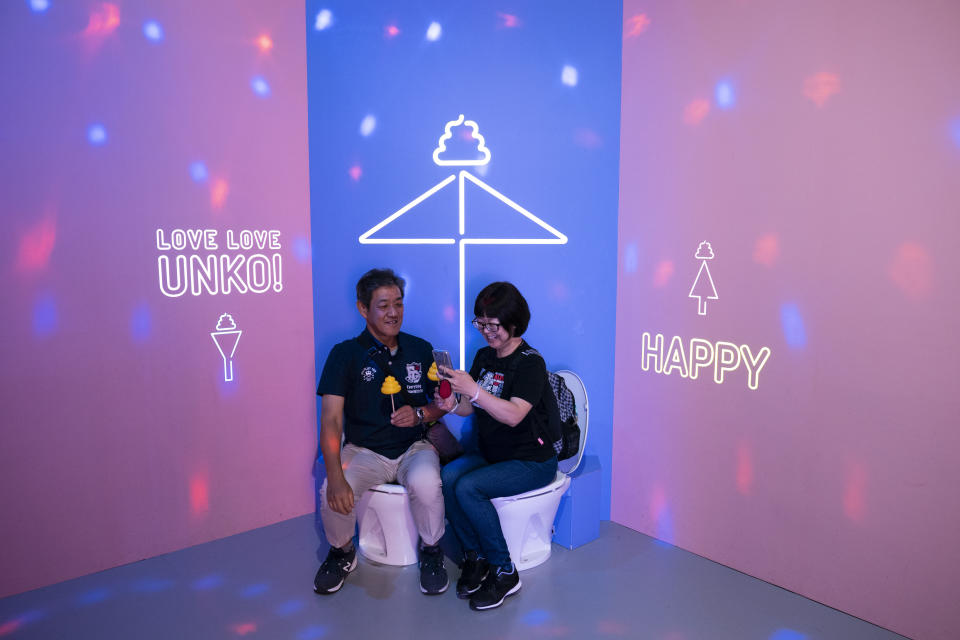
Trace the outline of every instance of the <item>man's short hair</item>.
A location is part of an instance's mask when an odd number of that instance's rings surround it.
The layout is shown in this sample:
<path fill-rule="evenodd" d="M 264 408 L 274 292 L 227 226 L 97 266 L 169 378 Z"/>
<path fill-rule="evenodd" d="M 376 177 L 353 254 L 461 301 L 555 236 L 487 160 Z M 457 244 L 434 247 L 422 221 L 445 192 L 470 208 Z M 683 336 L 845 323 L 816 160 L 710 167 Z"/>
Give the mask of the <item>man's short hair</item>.
<path fill-rule="evenodd" d="M 474 313 L 476 317 L 496 318 L 505 327 L 512 337 L 521 337 L 529 325 L 530 313 L 528 305 L 525 299 L 516 287 L 511 282 L 495 282 L 486 286 L 477 296 L 474 308 Z"/>
<path fill-rule="evenodd" d="M 380 287 L 389 286 L 394 286 L 399 287 L 401 299 L 404 295 L 405 280 L 397 275 L 393 270 L 388 268 L 378 269 L 375 268 L 368 271 L 361 277 L 356 286 L 357 299 L 364 307 L 369 308 L 374 291 Z"/>

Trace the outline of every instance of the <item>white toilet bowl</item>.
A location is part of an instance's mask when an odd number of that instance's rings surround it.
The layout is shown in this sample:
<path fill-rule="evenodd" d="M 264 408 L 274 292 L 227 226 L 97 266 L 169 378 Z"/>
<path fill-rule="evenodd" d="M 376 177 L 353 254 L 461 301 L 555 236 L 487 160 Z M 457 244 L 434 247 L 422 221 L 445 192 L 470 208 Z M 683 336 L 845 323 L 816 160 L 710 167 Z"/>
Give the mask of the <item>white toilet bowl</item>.
<path fill-rule="evenodd" d="M 584 454 L 589 422 L 589 405 L 585 387 L 581 379 L 573 371 L 561 370 L 556 372 L 563 377 L 566 384 L 575 397 L 578 422 L 581 430 L 578 454 L 566 460 L 561 461 L 555 479 L 545 487 L 513 496 L 498 498 L 491 500 L 498 514 L 511 559 L 519 570 L 529 569 L 543 563 L 550 557 L 554 522 L 561 499 L 571 482 L 570 476 L 577 469 Z"/>
<path fill-rule="evenodd" d="M 569 486 L 570 478 L 559 470 L 554 480 L 547 486 L 521 494 L 491 500 L 497 511 L 511 558 L 518 570 L 525 570 L 542 564 L 550 557 L 554 522 L 561 498 Z"/>
<path fill-rule="evenodd" d="M 419 536 L 410 510 L 408 493 L 403 486 L 395 484 L 380 484 L 365 492 L 357 508 L 357 515 L 359 527 L 359 538 L 358 549 L 365 558 L 383 564 L 401 566 L 418 562 L 418 548 Z"/>

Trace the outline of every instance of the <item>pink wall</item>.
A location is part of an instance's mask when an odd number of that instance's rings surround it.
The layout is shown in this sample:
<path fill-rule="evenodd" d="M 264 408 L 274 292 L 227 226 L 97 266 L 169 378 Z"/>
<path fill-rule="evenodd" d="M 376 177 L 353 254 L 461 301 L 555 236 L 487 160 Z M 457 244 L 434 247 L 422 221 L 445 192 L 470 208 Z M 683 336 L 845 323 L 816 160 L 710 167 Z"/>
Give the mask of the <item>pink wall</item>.
<path fill-rule="evenodd" d="M 956 376 L 960 259 L 960 85 L 955 81 L 960 62 L 960 4 L 946 1 L 911 4 L 884 2 L 625 1 L 620 220 L 612 516 L 615 521 L 914 638 L 955 638 L 960 598 L 960 443 Z M 674 335 L 689 359 L 692 338 L 701 338 L 696 355 L 706 363 L 718 341 L 771 351 L 752 391 L 742 362 L 717 385 L 712 366 L 697 367 L 698 379 L 684 378 L 680 352 L 666 353 Z M 663 358 L 674 357 L 668 374 L 641 367 L 644 332 L 665 337 Z M 689 295 L 701 264 L 708 264 L 718 299 L 705 298 L 705 316 Z M 711 243 L 715 258 L 699 261 L 694 255 L 703 240 Z M 709 297 L 702 280 L 694 293 Z"/>
<path fill-rule="evenodd" d="M 3 338 L 0 342 L 0 413 L 0 597 L 301 515 L 313 509 L 311 464 L 316 448 L 307 165 L 305 32 L 302 2 L 243 3 L 178 1 L 159 3 L 53 2 L 46 11 L 32 12 L 27 2 L 5 3 L 0 22 L 0 76 L 3 80 L 3 232 L 0 236 Z M 219 247 L 196 254 L 252 257 L 257 251 L 228 249 L 226 231 L 279 230 L 277 255 L 282 266 L 282 291 L 166 296 L 158 282 L 158 256 L 195 253 L 158 251 L 156 230 L 216 229 Z M 234 357 L 234 380 L 226 383 L 222 359 L 211 336 L 222 313 L 230 313 L 242 332 Z M 155 19 L 161 31 L 144 26 Z"/>

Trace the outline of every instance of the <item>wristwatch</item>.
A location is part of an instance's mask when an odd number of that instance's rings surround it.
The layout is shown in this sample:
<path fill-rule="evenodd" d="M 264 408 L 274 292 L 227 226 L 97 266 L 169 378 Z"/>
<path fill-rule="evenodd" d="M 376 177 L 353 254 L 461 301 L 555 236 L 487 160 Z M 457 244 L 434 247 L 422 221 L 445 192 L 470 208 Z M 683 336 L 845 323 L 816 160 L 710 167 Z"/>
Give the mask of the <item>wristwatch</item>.
<path fill-rule="evenodd" d="M 415 412 L 417 416 L 419 421 L 418 424 L 423 424 L 425 418 L 423 409 L 419 407 L 415 409 Z"/>

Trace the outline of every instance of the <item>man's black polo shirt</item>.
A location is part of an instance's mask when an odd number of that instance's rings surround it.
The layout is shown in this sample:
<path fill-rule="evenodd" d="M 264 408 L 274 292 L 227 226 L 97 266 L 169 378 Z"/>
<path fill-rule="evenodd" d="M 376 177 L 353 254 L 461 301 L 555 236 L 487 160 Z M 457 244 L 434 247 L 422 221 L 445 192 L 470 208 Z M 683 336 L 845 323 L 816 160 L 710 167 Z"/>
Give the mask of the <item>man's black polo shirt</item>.
<path fill-rule="evenodd" d="M 345 397 L 343 426 L 346 442 L 369 449 L 391 459 L 397 458 L 424 434 L 421 427 L 396 427 L 390 424 L 391 397 L 381 393 L 381 387 L 386 375 L 393 375 L 412 398 L 414 406 L 425 406 L 432 398 L 437 384 L 427 378 L 427 372 L 433 361 L 432 346 L 429 342 L 402 332 L 398 336 L 398 352 L 391 356 L 388 348 L 365 330 L 357 337 L 340 343 L 333 347 L 325 363 L 317 391 L 318 395 L 330 394 Z M 392 371 L 383 372 L 371 356 L 370 349 L 379 349 Z M 406 403 L 401 392 L 392 396 L 398 409 Z"/>

